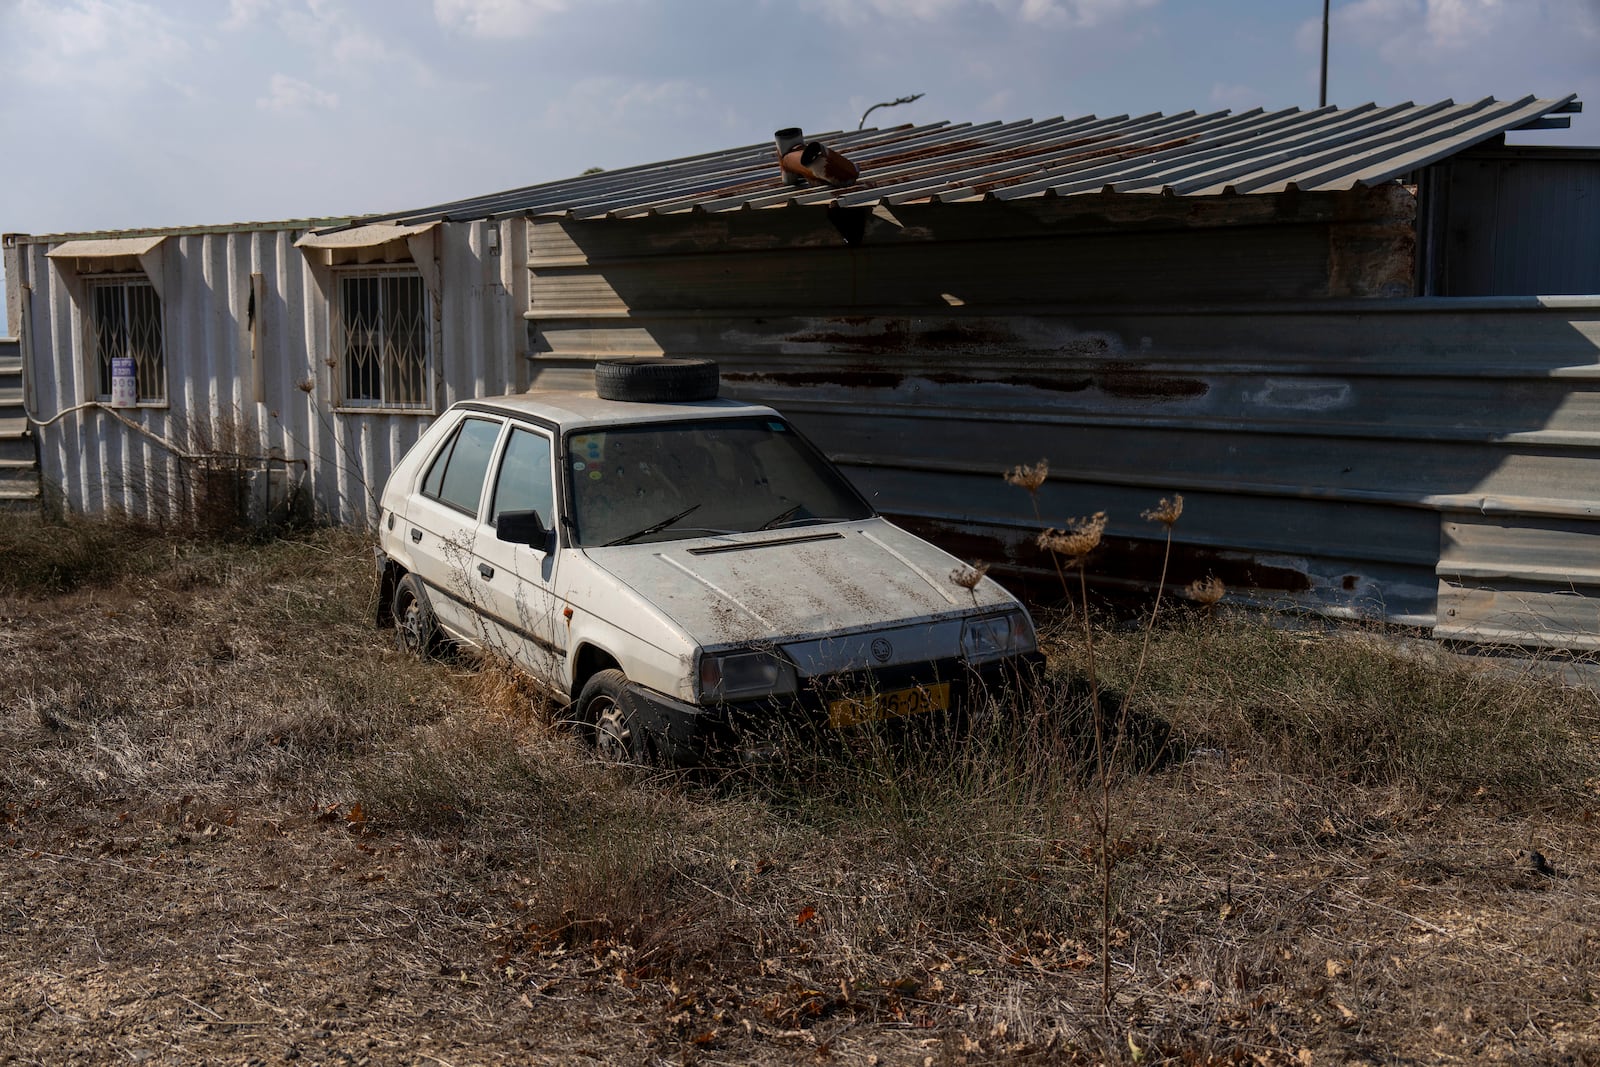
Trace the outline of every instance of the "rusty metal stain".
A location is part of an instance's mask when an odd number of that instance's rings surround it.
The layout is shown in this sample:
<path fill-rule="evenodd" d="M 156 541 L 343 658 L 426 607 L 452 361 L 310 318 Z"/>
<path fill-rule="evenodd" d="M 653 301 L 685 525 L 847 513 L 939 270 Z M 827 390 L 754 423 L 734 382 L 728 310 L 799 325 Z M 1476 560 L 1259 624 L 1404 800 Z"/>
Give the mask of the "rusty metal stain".
<path fill-rule="evenodd" d="M 1190 399 L 1204 396 L 1210 389 L 1209 383 L 1199 378 L 1153 375 L 1124 364 L 1097 374 L 1095 380 L 1104 393 L 1123 399 Z"/>
<path fill-rule="evenodd" d="M 788 343 L 821 345 L 837 351 L 867 354 L 921 350 L 946 351 L 968 351 L 980 349 L 1003 349 L 1024 344 L 1023 339 L 1013 331 L 990 324 L 980 325 L 950 323 L 926 330 L 917 330 L 905 319 L 876 320 L 864 317 L 841 317 L 830 321 L 846 327 L 866 326 L 876 321 L 881 325 L 876 333 L 853 333 L 842 330 L 809 330 L 790 334 L 785 339 Z"/>
<path fill-rule="evenodd" d="M 890 389 L 899 387 L 905 376 L 891 372 L 862 369 L 842 368 L 838 370 L 823 372 L 768 372 L 760 373 L 738 372 L 725 372 L 721 375 L 722 381 L 735 383 L 764 382 L 797 386 L 837 386 L 847 388 L 869 388 Z"/>
<path fill-rule="evenodd" d="M 954 186 L 970 188 L 979 193 L 984 193 L 1034 180 L 1045 170 L 1053 171 L 1076 166 L 1082 163 L 1100 159 L 1124 161 L 1181 147 L 1199 139 L 1194 137 L 1185 137 L 1157 143 L 1108 146 L 1103 148 L 1051 159 L 1048 166 L 1030 174 L 1009 175 L 985 180 L 952 182 Z"/>
<path fill-rule="evenodd" d="M 995 384 L 1026 387 L 1055 392 L 1080 392 L 1094 386 L 1093 376 L 1064 374 L 1055 376 L 1035 375 L 1010 375 L 1002 377 L 983 377 L 946 372 L 939 372 L 923 376 L 928 380 L 941 385 L 984 385 Z"/>

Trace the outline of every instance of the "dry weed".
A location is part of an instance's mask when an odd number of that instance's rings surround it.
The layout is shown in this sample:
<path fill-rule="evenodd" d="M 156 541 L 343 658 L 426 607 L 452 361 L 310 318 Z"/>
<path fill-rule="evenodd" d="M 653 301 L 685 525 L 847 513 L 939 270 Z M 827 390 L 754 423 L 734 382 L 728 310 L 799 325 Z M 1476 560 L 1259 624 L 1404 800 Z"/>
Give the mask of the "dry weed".
<path fill-rule="evenodd" d="M 859 730 L 830 742 L 795 737 L 779 763 L 714 781 L 599 767 L 545 717 L 518 677 L 492 661 L 410 662 L 370 627 L 370 554 L 356 535 L 325 532 L 268 545 L 162 541 L 142 565 L 72 593 L 7 600 L 0 610 L 0 702 L 0 915 L 0 1030 L 17 1058 L 181 1059 L 798 1062 L 1305 1062 L 1387 1059 L 1583 1063 L 1600 1055 L 1595 912 L 1595 698 L 1531 673 L 1462 666 L 1449 656 L 1373 633 L 1292 634 L 1181 613 L 1145 636 L 1103 627 L 1092 635 L 1104 678 L 1124 693 L 1145 658 L 1138 707 L 1161 712 L 1192 754 L 1145 775 L 1085 773 L 1089 696 L 1074 672 L 1082 641 L 1046 628 L 1059 685 L 1032 701 L 980 709 L 967 732 Z M 1097 826 L 1098 787 L 1109 788 L 1115 832 Z M 1111 1012 L 1100 1012 L 1102 966 L 1115 974 Z M 1115 870 L 1109 911 L 1101 900 L 1108 850 Z M 1133 721 L 1111 698 L 1106 715 Z"/>

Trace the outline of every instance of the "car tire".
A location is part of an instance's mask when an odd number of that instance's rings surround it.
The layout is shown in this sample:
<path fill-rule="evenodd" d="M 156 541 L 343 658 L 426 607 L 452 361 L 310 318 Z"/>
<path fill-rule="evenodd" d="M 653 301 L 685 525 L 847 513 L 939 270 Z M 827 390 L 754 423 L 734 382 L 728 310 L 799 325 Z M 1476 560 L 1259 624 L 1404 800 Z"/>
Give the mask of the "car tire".
<path fill-rule="evenodd" d="M 600 671 L 590 678 L 582 688 L 575 709 L 578 720 L 584 724 L 597 756 L 605 762 L 620 764 L 649 763 L 650 746 L 630 715 L 623 699 L 627 678 L 621 670 L 608 669 Z"/>
<path fill-rule="evenodd" d="M 394 618 L 397 644 L 401 650 L 419 658 L 427 658 L 436 653 L 440 644 L 440 635 L 436 621 L 421 581 L 412 574 L 405 574 L 395 585 L 392 601 L 392 614 Z"/>
<path fill-rule="evenodd" d="M 719 395 L 719 367 L 713 360 L 669 357 L 644 357 L 603 360 L 596 363 L 594 373 L 596 392 L 602 399 L 636 402 L 688 402 L 714 399 Z"/>

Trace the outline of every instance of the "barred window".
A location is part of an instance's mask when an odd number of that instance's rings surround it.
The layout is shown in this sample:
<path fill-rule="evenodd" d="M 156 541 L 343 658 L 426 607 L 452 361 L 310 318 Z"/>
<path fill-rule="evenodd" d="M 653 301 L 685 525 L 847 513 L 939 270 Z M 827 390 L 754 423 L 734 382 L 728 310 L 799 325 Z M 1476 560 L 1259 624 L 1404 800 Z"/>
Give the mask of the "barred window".
<path fill-rule="evenodd" d="M 93 280 L 88 282 L 90 328 L 92 332 L 98 381 L 98 396 L 103 400 L 111 396 L 113 359 L 131 358 L 134 364 L 137 398 L 141 402 L 166 400 L 164 350 L 161 299 L 144 274 Z"/>
<path fill-rule="evenodd" d="M 348 407 L 431 408 L 430 390 L 431 334 L 428 296 L 420 273 L 412 270 L 364 269 L 337 272 L 338 304 L 334 340 L 341 382 L 341 402 Z"/>

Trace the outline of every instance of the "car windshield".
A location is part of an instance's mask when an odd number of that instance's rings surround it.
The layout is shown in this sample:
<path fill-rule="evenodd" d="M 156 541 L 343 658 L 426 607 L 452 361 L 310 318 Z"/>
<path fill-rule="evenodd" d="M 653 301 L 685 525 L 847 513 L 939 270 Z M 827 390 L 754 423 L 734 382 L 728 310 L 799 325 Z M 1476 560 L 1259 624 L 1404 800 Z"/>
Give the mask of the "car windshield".
<path fill-rule="evenodd" d="M 873 511 L 834 468 L 784 422 L 771 416 L 647 424 L 573 433 L 566 442 L 576 543 L 591 546 L 660 541 L 869 518 Z"/>

